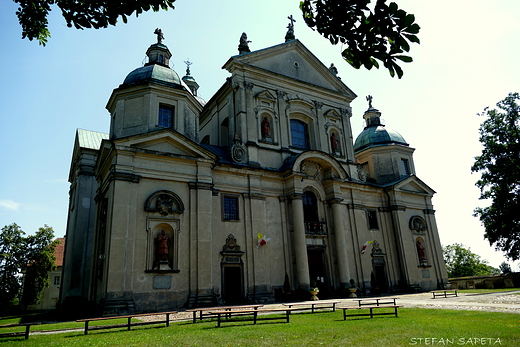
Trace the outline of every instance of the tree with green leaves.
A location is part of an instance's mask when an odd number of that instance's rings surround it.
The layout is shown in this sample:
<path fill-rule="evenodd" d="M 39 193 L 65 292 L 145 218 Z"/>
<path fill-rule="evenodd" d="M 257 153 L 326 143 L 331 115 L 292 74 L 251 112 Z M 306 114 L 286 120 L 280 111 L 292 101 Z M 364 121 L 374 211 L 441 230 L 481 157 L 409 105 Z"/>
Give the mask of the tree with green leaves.
<path fill-rule="evenodd" d="M 14 2 L 20 4 L 16 14 L 22 27 L 22 38 L 35 39 L 42 45 L 46 44 L 50 35 L 47 18 L 51 9 L 51 5 L 57 5 L 66 21 L 68 28 L 73 26 L 77 29 L 92 28 L 98 29 L 105 28 L 111 25 L 116 25 L 120 17 L 123 22 L 127 23 L 127 17 L 135 13 L 136 16 L 151 9 L 156 12 L 161 9 L 166 10 L 169 8 L 173 9 L 175 0 L 144 0 L 140 1 L 130 0 L 120 0 L 116 1 L 110 0 L 14 0 Z"/>
<path fill-rule="evenodd" d="M 333 44 L 346 44 L 341 57 L 358 70 L 362 65 L 369 70 L 373 67 L 379 68 L 379 60 L 392 76 L 402 77 L 403 72 L 398 62 L 412 62 L 412 58 L 406 54 L 410 49 L 410 43 L 419 43 L 418 33 L 421 27 L 415 22 L 415 16 L 406 12 L 393 2 L 387 4 L 386 0 L 302 0 L 300 6 L 304 20 L 309 27 L 316 30 Z M 151 10 L 155 11 L 173 9 L 175 0 L 144 0 L 140 1 L 128 0 L 119 1 L 99 0 L 13 0 L 20 5 L 16 14 L 22 27 L 22 38 L 35 39 L 42 45 L 46 44 L 50 35 L 47 18 L 52 5 L 56 5 L 61 11 L 69 27 L 73 26 L 78 29 L 89 28 L 105 28 L 118 22 L 120 17 L 125 24 L 128 16 L 134 13 L 138 16 L 142 12 Z M 373 10 L 368 7 L 375 2 Z"/>
<path fill-rule="evenodd" d="M 0 234 L 0 307 L 5 308 L 20 303 L 24 305 L 36 304 L 40 301 L 42 292 L 49 283 L 48 272 L 55 268 L 55 264 L 54 249 L 59 241 L 53 241 L 54 237 L 54 233 L 52 228 L 46 225 L 38 230 L 34 235 L 25 236 L 25 232 L 16 224 L 14 223 L 2 228 Z M 19 299 L 22 285 L 24 289 L 21 302 Z"/>
<path fill-rule="evenodd" d="M 27 244 L 27 248 L 30 260 L 25 268 L 25 273 L 23 283 L 23 288 L 21 304 L 25 307 L 41 302 L 44 289 L 49 286 L 50 282 L 48 272 L 56 270 L 56 258 L 54 254 L 55 248 L 60 242 L 59 240 L 54 240 L 54 230 L 46 225 L 38 230 L 35 235 L 28 236 L 26 240 Z"/>
<path fill-rule="evenodd" d="M 475 162 L 471 168 L 472 172 L 480 172 L 481 176 L 475 185 L 481 189 L 480 199 L 491 201 L 490 207 L 479 207 L 474 210 L 474 215 L 479 218 L 485 229 L 484 237 L 498 250 L 503 251 L 510 260 L 520 260 L 520 123 L 520 95 L 516 93 L 510 93 L 507 97 L 496 104 L 497 110 L 486 107 L 480 116 L 487 118 L 481 125 L 479 129 L 480 136 L 479 140 L 483 146 L 482 155 L 475 157 Z"/>
<path fill-rule="evenodd" d="M 340 43 L 346 46 L 342 53 L 343 58 L 351 65 L 358 70 L 362 65 L 369 70 L 373 67 L 379 68 L 379 59 L 393 78 L 396 74 L 400 79 L 404 73 L 396 61 L 412 62 L 412 58 L 404 54 L 410 50 L 410 43 L 421 43 L 417 35 L 420 29 L 419 25 L 415 21 L 415 16 L 399 8 L 397 4 L 393 2 L 387 4 L 385 0 L 375 0 L 374 10 L 369 9 L 369 4 L 374 0 L 305 0 L 300 2 L 300 7 L 303 13 L 304 20 L 309 27 L 314 28 L 334 45 Z"/>
<path fill-rule="evenodd" d="M 0 234 L 0 307 L 6 307 L 17 303 L 18 296 L 21 286 L 21 270 L 26 264 L 26 260 L 25 234 L 17 224 L 14 223 L 2 228 Z"/>
<path fill-rule="evenodd" d="M 443 247 L 443 253 L 447 272 L 449 278 L 458 277 L 485 275 L 493 274 L 499 272 L 499 270 L 492 267 L 484 260 L 482 260 L 480 256 L 472 252 L 462 244 L 456 244 L 448 245 Z"/>
<path fill-rule="evenodd" d="M 511 266 L 506 262 L 502 262 L 499 266 L 499 270 L 500 270 L 502 274 L 507 274 L 512 272 Z"/>

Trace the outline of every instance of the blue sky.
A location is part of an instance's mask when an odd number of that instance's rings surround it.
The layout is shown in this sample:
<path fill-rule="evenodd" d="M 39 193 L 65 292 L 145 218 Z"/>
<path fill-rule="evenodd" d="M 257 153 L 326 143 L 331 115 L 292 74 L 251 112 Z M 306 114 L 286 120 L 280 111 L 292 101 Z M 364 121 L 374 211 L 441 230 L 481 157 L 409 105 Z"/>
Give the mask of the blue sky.
<path fill-rule="evenodd" d="M 222 67 L 229 57 L 236 54 L 240 33 L 247 32 L 252 51 L 284 42 L 288 15 L 296 17 L 295 36 L 326 65 L 335 64 L 342 79 L 359 97 L 353 102 L 353 133 L 355 138 L 363 129 L 362 114 L 368 107 L 364 96 L 372 94 L 374 107 L 378 108 L 387 127 L 398 131 L 415 150 L 414 159 L 417 176 L 437 192 L 433 201 L 442 244 L 463 243 L 496 267 L 505 259 L 483 239 L 483 228 L 472 214 L 474 208 L 486 204 L 478 200 L 479 190 L 473 185 L 479 177 L 469 169 L 482 148 L 478 141 L 478 126 L 484 119 L 476 115 L 487 106 L 493 106 L 510 92 L 519 91 L 520 74 L 518 44 L 520 40 L 520 2 L 515 0 L 447 0 L 427 1 L 397 0 L 399 6 L 414 14 L 421 28 L 421 45 L 412 44 L 413 64 L 403 64 L 405 74 L 401 80 L 391 78 L 386 70 L 355 70 L 340 58 L 341 46 L 334 46 L 304 24 L 299 11 L 299 0 L 224 1 L 177 0 L 175 10 L 145 13 L 115 27 L 97 30 L 78 30 L 67 27 L 57 8 L 53 8 L 49 18 L 51 37 L 46 47 L 21 38 L 21 30 L 15 14 L 17 7 L 13 1 L 0 1 L 0 79 L 0 227 L 16 222 L 29 234 L 45 224 L 53 227 L 57 237 L 65 234 L 68 203 L 68 176 L 76 128 L 109 132 L 109 114 L 104 107 L 113 89 L 119 86 L 130 71 L 142 65 L 146 50 L 156 39 L 153 33 L 157 26 L 163 30 L 166 44 L 172 53 L 173 68 L 183 77 L 187 59 L 194 63 L 190 70 L 200 86 L 199 95 L 208 101 L 229 75 Z"/>

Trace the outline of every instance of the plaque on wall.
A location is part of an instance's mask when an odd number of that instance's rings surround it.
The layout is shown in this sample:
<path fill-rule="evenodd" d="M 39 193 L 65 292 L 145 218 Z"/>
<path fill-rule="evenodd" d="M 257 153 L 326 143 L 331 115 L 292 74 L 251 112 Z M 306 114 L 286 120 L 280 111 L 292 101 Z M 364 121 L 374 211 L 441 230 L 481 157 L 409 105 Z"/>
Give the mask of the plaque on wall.
<path fill-rule="evenodd" d="M 430 278 L 430 271 L 426 269 L 424 270 L 422 270 L 422 277 L 425 278 Z"/>
<path fill-rule="evenodd" d="M 165 275 L 163 276 L 154 276 L 153 283 L 153 288 L 156 289 L 170 289 L 171 287 L 171 281 L 172 277 L 170 276 Z"/>

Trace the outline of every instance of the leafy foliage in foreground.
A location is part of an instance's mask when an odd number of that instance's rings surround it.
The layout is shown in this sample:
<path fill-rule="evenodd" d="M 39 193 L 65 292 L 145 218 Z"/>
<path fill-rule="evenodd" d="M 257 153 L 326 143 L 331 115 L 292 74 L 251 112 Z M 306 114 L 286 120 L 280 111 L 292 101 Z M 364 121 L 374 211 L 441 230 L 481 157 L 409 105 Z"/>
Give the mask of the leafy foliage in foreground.
<path fill-rule="evenodd" d="M 481 172 L 481 178 L 475 184 L 481 190 L 480 200 L 491 200 L 491 205 L 487 207 L 479 207 L 475 209 L 474 215 L 479 218 L 485 228 L 485 238 L 499 250 L 503 251 L 510 260 L 520 260 L 520 124 L 520 93 L 510 93 L 507 97 L 496 104 L 497 109 L 485 108 L 480 115 L 487 118 L 481 125 L 479 130 L 480 136 L 479 140 L 483 146 L 482 155 L 475 157 L 475 164 L 471 167 L 472 172 Z"/>
<path fill-rule="evenodd" d="M 27 38 L 30 40 L 36 39 L 41 45 L 45 46 L 50 36 L 47 17 L 51 9 L 51 5 L 57 5 L 66 21 L 68 27 L 74 27 L 78 29 L 89 28 L 105 28 L 118 22 L 120 16 L 123 23 L 127 23 L 127 17 L 135 12 L 136 16 L 151 9 L 156 12 L 161 9 L 166 10 L 169 8 L 173 9 L 175 0 L 120 0 L 116 1 L 110 0 L 13 0 L 20 5 L 16 14 L 22 27 L 22 38 Z"/>
<path fill-rule="evenodd" d="M 396 61 L 412 62 L 412 57 L 403 54 L 410 51 L 410 43 L 421 43 L 417 35 L 420 29 L 419 25 L 415 21 L 415 16 L 399 8 L 397 4 L 393 2 L 387 5 L 386 0 L 377 0 L 373 12 L 368 6 L 374 0 L 303 0 L 300 5 L 305 21 L 309 27 L 314 28 L 334 45 L 340 43 L 344 44 L 348 47 L 342 52 L 343 58 L 351 65 L 357 69 L 363 66 L 369 70 L 373 67 L 379 68 L 379 59 L 389 71 L 391 76 L 402 77 L 403 71 Z"/>

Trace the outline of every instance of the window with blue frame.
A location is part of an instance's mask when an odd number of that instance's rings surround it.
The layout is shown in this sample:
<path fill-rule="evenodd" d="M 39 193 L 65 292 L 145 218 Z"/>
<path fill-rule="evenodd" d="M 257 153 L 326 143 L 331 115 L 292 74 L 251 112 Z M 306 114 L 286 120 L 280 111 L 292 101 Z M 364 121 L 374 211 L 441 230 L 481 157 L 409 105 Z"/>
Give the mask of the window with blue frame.
<path fill-rule="evenodd" d="M 168 128 L 172 128 L 173 124 L 174 108 L 171 106 L 160 104 L 159 107 L 158 126 L 161 127 Z"/>
<path fill-rule="evenodd" d="M 224 196 L 223 199 L 223 219 L 226 220 L 239 220 L 238 207 L 238 197 L 236 196 Z"/>
<path fill-rule="evenodd" d="M 303 149 L 309 149 L 309 145 L 308 126 L 307 124 L 299 120 L 292 119 L 290 122 L 291 132 L 292 146 L 296 148 Z"/>

